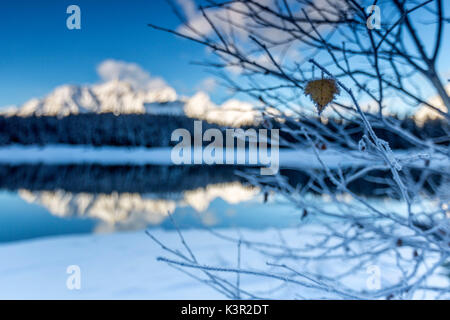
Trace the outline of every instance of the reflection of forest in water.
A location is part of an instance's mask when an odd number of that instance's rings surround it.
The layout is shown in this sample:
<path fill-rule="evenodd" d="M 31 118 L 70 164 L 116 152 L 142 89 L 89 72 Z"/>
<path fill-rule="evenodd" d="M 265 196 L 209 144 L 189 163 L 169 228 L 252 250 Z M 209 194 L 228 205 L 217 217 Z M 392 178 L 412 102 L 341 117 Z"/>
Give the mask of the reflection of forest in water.
<path fill-rule="evenodd" d="M 235 172 L 258 172 L 253 168 L 222 165 L 211 166 L 201 165 L 170 166 L 158 165 L 110 165 L 88 164 L 60 165 L 32 164 L 25 165 L 0 165 L 0 189 L 15 191 L 21 189 L 32 191 L 47 191 L 62 190 L 75 193 L 83 192 L 88 193 L 150 193 L 157 194 L 162 197 L 198 188 L 204 188 L 209 185 L 233 182 L 248 186 L 247 180 Z M 375 169 L 370 175 L 366 175 L 349 183 L 349 189 L 356 194 L 371 197 L 384 196 L 383 190 L 387 187 L 382 180 L 389 172 Z M 293 188 L 309 183 L 316 171 L 293 169 L 280 169 L 280 174 Z M 442 178 L 439 172 L 430 170 L 425 178 L 421 176 L 422 172 L 412 170 L 412 177 L 424 180 L 423 189 L 430 191 L 429 185 L 440 186 Z M 359 168 L 345 169 L 346 173 L 352 171 L 356 172 Z"/>
<path fill-rule="evenodd" d="M 209 209 L 213 201 L 220 199 L 229 205 L 233 205 L 253 200 L 259 201 L 259 207 L 252 209 L 259 212 L 266 205 L 267 195 L 264 195 L 266 187 L 272 187 L 269 178 L 266 185 L 253 186 L 235 172 L 251 173 L 260 171 L 256 168 L 225 166 L 162 166 L 154 165 L 106 166 L 94 164 L 76 165 L 61 165 L 30 164 L 26 165 L 0 165 L 0 189 L 17 192 L 21 198 L 31 203 L 35 203 L 46 208 L 51 214 L 61 217 L 84 217 L 97 219 L 103 223 L 97 229 L 108 230 L 130 230 L 143 229 L 150 225 L 158 225 L 164 222 L 169 214 L 174 213 L 177 208 L 191 208 L 193 212 L 199 214 L 202 225 L 216 225 L 217 220 Z M 356 194 L 368 197 L 383 197 L 386 186 L 380 180 L 386 173 L 380 170 L 369 177 L 357 179 L 350 184 L 350 189 Z M 279 174 L 294 188 L 305 185 L 310 181 L 314 171 L 303 171 L 296 169 L 282 169 Z M 431 173 L 429 178 L 435 186 L 441 183 L 439 175 Z M 278 222 L 270 220 L 265 222 L 266 227 L 277 226 Z M 278 211 L 271 209 L 273 217 Z M 256 217 L 246 218 L 247 222 Z M 226 222 L 219 225 L 227 226 Z"/>

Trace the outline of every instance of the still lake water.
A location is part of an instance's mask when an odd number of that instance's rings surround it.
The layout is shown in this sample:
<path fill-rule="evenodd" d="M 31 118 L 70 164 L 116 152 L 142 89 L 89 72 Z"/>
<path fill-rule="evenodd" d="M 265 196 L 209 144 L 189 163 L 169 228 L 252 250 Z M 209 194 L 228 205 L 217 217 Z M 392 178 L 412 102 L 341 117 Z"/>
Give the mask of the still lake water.
<path fill-rule="evenodd" d="M 102 232 L 114 232 L 143 230 L 150 228 L 174 229 L 173 221 L 169 217 L 169 212 L 179 228 L 244 228 L 257 229 L 295 227 L 302 223 L 301 219 L 302 211 L 276 193 L 266 192 L 265 187 L 253 187 L 239 173 L 251 171 L 259 172 L 259 168 L 239 167 L 221 165 L 213 166 L 191 165 L 184 166 L 164 165 L 113 165 L 91 164 L 47 164 L 43 163 L 11 164 L 1 163 L 0 168 L 0 243 L 60 235 Z M 387 205 L 389 209 L 401 212 L 401 203 L 383 196 L 384 190 L 376 183 L 357 179 L 348 186 L 354 193 L 368 197 L 373 205 Z M 280 173 L 293 188 L 305 185 L 310 179 L 310 172 L 304 172 L 298 169 L 281 169 Z M 323 205 L 324 198 L 319 195 L 312 195 Z M 382 204 L 388 200 L 389 204 Z"/>
<path fill-rule="evenodd" d="M 237 227 L 258 229 L 296 226 L 299 222 L 299 211 L 276 195 L 272 194 L 265 195 L 260 188 L 254 187 L 234 173 L 242 169 L 228 166 L 207 167 L 203 166 L 153 166 L 51 165 L 42 164 L 12 165 L 1 164 L 0 169 L 0 242 L 9 242 L 51 236 L 100 232 L 117 232 L 155 228 L 174 229 L 173 224 L 167 213 L 170 213 L 180 228 L 202 228 L 207 227 L 222 228 Z"/>

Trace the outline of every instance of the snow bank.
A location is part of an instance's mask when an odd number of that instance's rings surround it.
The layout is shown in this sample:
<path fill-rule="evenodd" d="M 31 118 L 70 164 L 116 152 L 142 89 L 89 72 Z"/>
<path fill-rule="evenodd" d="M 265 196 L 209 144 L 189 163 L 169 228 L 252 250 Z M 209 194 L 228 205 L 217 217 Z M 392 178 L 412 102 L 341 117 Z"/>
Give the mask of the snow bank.
<path fill-rule="evenodd" d="M 42 239 L 11 244 L 0 245 L 0 299 L 224 299 L 220 293 L 161 262 L 156 261 L 157 256 L 166 254 L 142 231 L 134 233 L 121 233 L 101 235 L 76 236 Z M 235 261 L 236 248 L 229 243 L 219 239 L 208 231 L 182 231 L 187 241 L 198 256 L 199 261 L 217 265 L 228 266 Z M 69 275 L 66 271 L 69 265 L 78 265 L 81 270 L 81 290 L 67 290 L 66 282 Z M 179 239 L 175 231 L 156 230 L 151 233 L 169 246 L 180 248 Z M 245 283 L 255 288 L 267 289 L 274 283 L 270 281 L 262 283 L 260 279 Z M 263 239 L 275 235 L 270 231 L 251 231 Z M 236 231 L 226 231 L 230 235 L 236 236 Z"/>
<path fill-rule="evenodd" d="M 107 165 L 124 165 L 128 164 L 137 165 L 153 164 L 158 165 L 172 165 L 171 156 L 171 148 L 120 147 L 112 146 L 96 147 L 84 145 L 64 145 L 33 146 L 13 145 L 0 147 L 0 163 L 15 164 L 35 163 L 58 164 L 72 164 L 95 163 Z M 381 159 L 376 161 L 367 154 L 341 150 L 326 150 L 318 152 L 321 160 L 330 168 L 358 166 L 384 163 Z M 300 149 L 294 150 L 280 149 L 279 154 L 280 167 L 291 168 L 323 168 L 313 151 L 309 149 Z M 393 153 L 402 162 L 406 162 L 413 166 L 415 161 L 422 164 L 424 156 L 431 160 L 430 167 L 450 166 L 449 158 L 438 154 L 428 155 L 419 154 L 414 150 L 402 150 Z M 235 154 L 245 152 L 249 155 L 249 150 L 238 150 Z"/>
<path fill-rule="evenodd" d="M 157 260 L 159 256 L 180 260 L 162 249 L 142 231 L 135 233 L 96 234 L 84 236 L 59 237 L 0 245 L 0 299 L 221 299 L 226 298 L 202 282 Z M 183 230 L 183 236 L 200 265 L 232 269 L 237 268 L 237 245 L 213 234 L 208 230 Z M 295 299 L 342 298 L 332 291 L 326 292 L 304 286 L 286 283 L 280 287 L 280 280 L 252 275 L 248 272 L 240 276 L 240 288 L 257 296 L 278 299 Z M 285 243 L 291 248 L 308 246 L 319 241 L 322 228 L 316 224 L 308 224 L 303 228 L 293 229 L 241 230 L 223 229 L 219 231 L 223 236 L 267 243 L 275 245 Z M 352 272 L 342 280 L 346 287 L 358 290 L 366 288 L 368 275 L 364 266 L 359 266 L 359 261 L 311 259 L 297 261 L 296 265 L 299 270 L 331 276 L 353 267 Z M 241 248 L 241 270 L 271 272 L 275 269 L 266 262 L 279 263 L 286 261 L 276 256 L 263 255 L 260 251 L 251 250 L 245 244 Z M 391 286 L 399 275 L 395 267 L 395 254 L 376 262 L 381 271 L 381 282 L 383 287 Z M 178 250 L 185 255 L 190 255 L 182 245 L 176 231 L 165 231 L 158 229 L 150 231 L 152 235 L 170 249 Z M 74 265 L 80 268 L 81 286 L 80 290 L 69 290 L 66 284 L 68 279 L 67 268 Z M 443 274 L 427 278 L 427 285 L 444 287 L 449 280 Z M 222 271 L 215 275 L 226 279 L 231 283 L 236 283 L 236 274 Z M 198 271 L 188 268 L 183 270 L 204 278 L 208 277 Z M 304 254 L 313 255 L 317 254 L 314 249 Z M 433 296 L 419 295 L 418 298 L 433 298 Z"/>

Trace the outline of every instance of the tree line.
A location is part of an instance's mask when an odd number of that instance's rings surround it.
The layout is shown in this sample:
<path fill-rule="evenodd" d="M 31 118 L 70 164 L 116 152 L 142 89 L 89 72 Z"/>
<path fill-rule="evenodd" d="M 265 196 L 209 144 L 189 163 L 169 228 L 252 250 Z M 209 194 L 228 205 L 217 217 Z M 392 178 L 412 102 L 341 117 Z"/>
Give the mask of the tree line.
<path fill-rule="evenodd" d="M 184 128 L 193 134 L 194 123 L 195 119 L 181 116 L 138 114 L 115 115 L 111 113 L 99 114 L 89 113 L 62 117 L 50 116 L 10 117 L 0 116 L 0 145 L 20 144 L 30 145 L 64 144 L 102 146 L 131 146 L 154 147 L 167 147 L 175 145 L 178 141 L 171 141 L 171 133 L 178 128 Z M 412 118 L 407 118 L 401 121 L 401 127 L 422 140 L 430 140 L 439 144 L 448 145 L 449 139 L 449 128 L 446 122 L 438 119 L 429 120 L 419 127 Z M 333 143 L 336 131 L 344 129 L 353 141 L 359 141 L 365 132 L 358 123 L 352 122 L 347 123 L 331 120 L 318 125 L 317 119 L 301 120 L 307 125 L 322 131 L 325 139 Z M 394 149 L 406 149 L 412 147 L 411 143 L 392 131 L 379 126 L 374 129 L 377 135 L 384 140 Z M 272 120 L 271 127 L 280 129 L 280 137 L 286 141 L 298 143 L 298 137 L 294 139 L 278 122 Z M 215 128 L 224 131 L 225 127 L 204 122 L 203 129 Z M 295 123 L 289 121 L 284 124 L 288 127 L 295 127 Z M 243 127 L 244 131 L 250 127 Z M 254 129 L 263 128 L 259 126 Z"/>

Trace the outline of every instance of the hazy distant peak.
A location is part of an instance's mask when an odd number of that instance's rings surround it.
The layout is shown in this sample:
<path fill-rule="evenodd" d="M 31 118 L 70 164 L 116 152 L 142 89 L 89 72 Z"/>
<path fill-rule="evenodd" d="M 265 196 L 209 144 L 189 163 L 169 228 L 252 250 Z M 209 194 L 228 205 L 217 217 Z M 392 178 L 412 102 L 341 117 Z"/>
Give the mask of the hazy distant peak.
<path fill-rule="evenodd" d="M 443 117 L 440 113 L 433 109 L 425 105 L 421 105 L 419 109 L 415 112 L 414 118 L 419 125 L 423 125 L 427 120 L 432 120 L 436 119 L 443 118 Z M 441 111 L 446 112 L 448 112 L 447 108 L 444 104 L 441 97 L 439 96 L 434 96 L 427 102 L 430 104 L 434 106 Z M 450 84 L 446 86 L 447 95 L 448 94 L 450 94 Z"/>
<path fill-rule="evenodd" d="M 218 106 L 214 104 L 206 93 L 202 92 L 199 92 L 185 102 L 184 111 L 187 116 L 204 120 L 221 125 L 228 126 L 239 127 L 243 126 L 256 125 L 262 121 L 262 115 L 260 111 L 255 109 L 253 105 L 247 102 L 243 102 L 235 99 L 231 99 Z"/>

